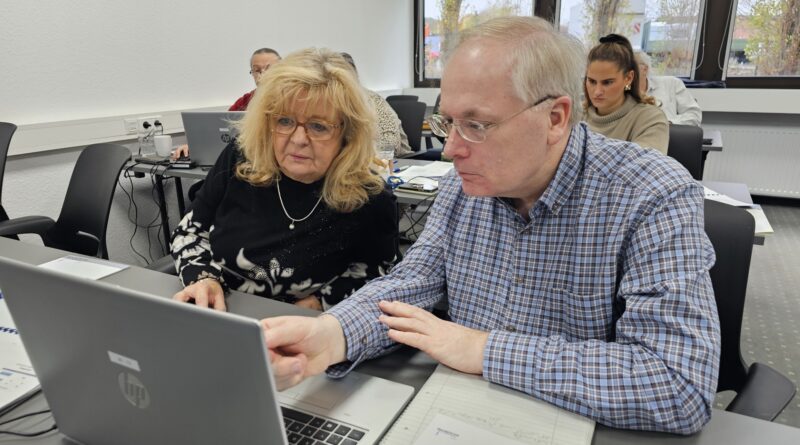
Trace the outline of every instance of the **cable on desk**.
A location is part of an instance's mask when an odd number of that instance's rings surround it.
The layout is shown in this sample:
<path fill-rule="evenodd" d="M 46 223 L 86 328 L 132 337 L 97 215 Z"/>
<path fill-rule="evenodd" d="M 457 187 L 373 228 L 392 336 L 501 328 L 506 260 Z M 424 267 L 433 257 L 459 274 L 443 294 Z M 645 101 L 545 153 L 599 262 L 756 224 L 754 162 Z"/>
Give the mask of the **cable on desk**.
<path fill-rule="evenodd" d="M 54 423 L 51 427 L 47 429 L 29 433 L 25 433 L 6 430 L 0 430 L 0 435 L 4 434 L 13 436 L 22 437 L 35 437 L 43 435 L 57 429 L 57 425 Z"/>
<path fill-rule="evenodd" d="M 54 422 L 53 425 L 47 429 L 33 432 L 22 432 L 7 430 L 0 430 L 0 435 L 4 434 L 19 437 L 36 437 L 48 433 L 57 429 L 57 426 Z M 50 414 L 52 410 L 48 409 L 28 413 L 0 422 L 0 426 L 7 425 L 14 422 L 38 415 L 46 414 Z M 14 404 L 14 408 L 18 406 L 40 392 L 40 390 L 35 392 L 18 403 Z"/>
<path fill-rule="evenodd" d="M 35 415 L 46 414 L 51 412 L 50 408 L 49 410 L 43 410 L 24 414 L 11 419 L 5 420 L 1 422 L 0 421 L 0 426 L 30 417 Z"/>

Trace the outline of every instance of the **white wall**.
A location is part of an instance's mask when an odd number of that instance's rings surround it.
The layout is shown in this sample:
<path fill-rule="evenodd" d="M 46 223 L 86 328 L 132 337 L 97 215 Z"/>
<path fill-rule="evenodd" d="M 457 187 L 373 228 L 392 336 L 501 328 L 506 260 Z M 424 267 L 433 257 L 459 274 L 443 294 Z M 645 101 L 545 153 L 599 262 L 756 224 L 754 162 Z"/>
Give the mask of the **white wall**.
<path fill-rule="evenodd" d="M 253 86 L 248 64 L 252 50 L 266 45 L 284 54 L 309 46 L 322 46 L 350 52 L 356 60 L 363 85 L 373 90 L 398 90 L 411 86 L 412 0 L 359 0 L 245 1 L 177 0 L 173 1 L 69 0 L 50 1 L 2 0 L 0 4 L 0 121 L 14 122 L 20 127 L 13 140 L 2 191 L 3 204 L 11 217 L 38 214 L 56 217 L 80 146 L 101 141 L 131 142 L 122 125 L 122 116 L 145 115 L 175 110 L 227 106 Z M 135 264 L 138 260 L 127 245 L 134 228 L 126 217 L 127 199 L 118 189 L 112 209 L 109 230 L 110 258 Z M 149 197 L 150 185 L 147 179 L 134 179 L 135 199 L 139 206 L 141 222 L 151 218 L 155 210 Z M 137 237 L 133 243 L 142 251 L 146 245 L 146 239 Z"/>

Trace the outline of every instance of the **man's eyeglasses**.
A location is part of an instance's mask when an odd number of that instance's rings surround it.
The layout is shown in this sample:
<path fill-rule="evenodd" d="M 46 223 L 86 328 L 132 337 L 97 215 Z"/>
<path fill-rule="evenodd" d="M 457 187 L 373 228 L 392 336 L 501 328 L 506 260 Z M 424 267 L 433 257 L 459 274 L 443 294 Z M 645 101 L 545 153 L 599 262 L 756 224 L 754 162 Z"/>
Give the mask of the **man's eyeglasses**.
<path fill-rule="evenodd" d="M 489 130 L 509 121 L 520 114 L 529 109 L 539 105 L 548 100 L 557 98 L 559 96 L 547 95 L 506 118 L 494 123 L 490 122 L 467 119 L 455 119 L 437 114 L 432 115 L 428 120 L 431 130 L 436 135 L 442 137 L 447 137 L 455 126 L 461 138 L 474 143 L 481 143 L 485 141 Z"/>
<path fill-rule="evenodd" d="M 273 131 L 280 134 L 287 135 L 293 134 L 297 127 L 301 126 L 304 128 L 309 139 L 317 141 L 323 141 L 330 140 L 335 134 L 337 129 L 342 127 L 342 125 L 333 124 L 317 119 L 313 119 L 303 123 L 298 122 L 294 118 L 286 116 L 276 116 Z"/>
<path fill-rule="evenodd" d="M 261 75 L 269 69 L 271 67 L 268 65 L 263 67 L 253 66 L 249 72 L 252 75 Z"/>

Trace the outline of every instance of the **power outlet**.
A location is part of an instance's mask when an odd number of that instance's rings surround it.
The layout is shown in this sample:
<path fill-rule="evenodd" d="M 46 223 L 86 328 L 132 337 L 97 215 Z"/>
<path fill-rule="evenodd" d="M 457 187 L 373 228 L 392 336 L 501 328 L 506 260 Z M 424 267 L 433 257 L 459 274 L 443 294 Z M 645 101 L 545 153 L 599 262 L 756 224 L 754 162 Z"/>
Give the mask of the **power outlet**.
<path fill-rule="evenodd" d="M 160 120 L 161 116 L 159 115 L 150 116 L 138 117 L 136 127 L 138 133 L 144 133 L 145 135 L 152 132 L 154 130 L 152 126 L 156 120 Z"/>
<path fill-rule="evenodd" d="M 126 118 L 128 119 L 124 119 L 124 127 L 127 134 L 136 134 L 138 131 L 138 120 L 134 118 Z"/>

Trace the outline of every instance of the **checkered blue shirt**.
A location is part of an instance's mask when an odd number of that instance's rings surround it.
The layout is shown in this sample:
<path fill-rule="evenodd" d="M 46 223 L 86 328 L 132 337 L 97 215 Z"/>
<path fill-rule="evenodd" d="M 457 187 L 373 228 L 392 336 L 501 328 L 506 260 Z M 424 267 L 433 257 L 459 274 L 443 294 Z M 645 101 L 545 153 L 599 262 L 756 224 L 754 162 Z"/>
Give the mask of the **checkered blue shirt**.
<path fill-rule="evenodd" d="M 714 263 L 714 251 L 703 229 L 703 189 L 673 160 L 657 152 L 592 133 L 581 123 L 574 130 L 553 180 L 530 211 L 528 223 L 503 199 L 465 196 L 456 174 L 445 178 L 423 233 L 390 275 L 373 281 L 329 312 L 342 322 L 347 341 L 347 362 L 328 369 L 329 375 L 341 375 L 363 360 L 385 353 L 394 346 L 378 320 L 377 300 L 398 300 L 430 309 L 441 297 L 448 296 L 451 321 L 490 333 L 483 360 L 483 377 L 613 427 L 692 434 L 709 420 L 717 382 L 720 341 L 719 324 L 708 270 Z"/>

